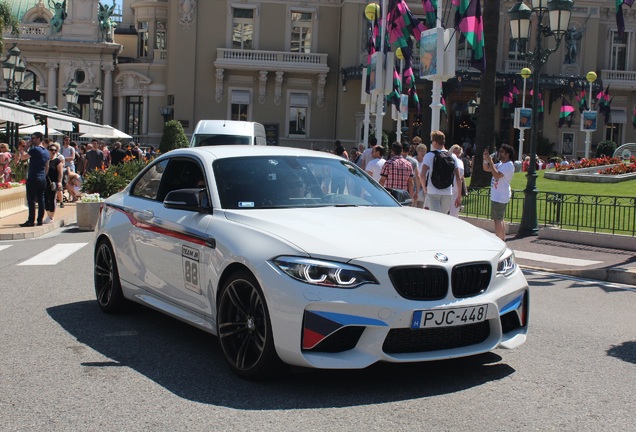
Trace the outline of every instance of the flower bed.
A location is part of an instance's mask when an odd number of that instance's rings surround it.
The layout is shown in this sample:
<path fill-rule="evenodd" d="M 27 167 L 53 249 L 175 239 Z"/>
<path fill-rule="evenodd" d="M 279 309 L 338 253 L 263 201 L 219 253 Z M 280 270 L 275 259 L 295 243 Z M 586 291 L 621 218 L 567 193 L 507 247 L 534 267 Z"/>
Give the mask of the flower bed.
<path fill-rule="evenodd" d="M 556 172 L 575 170 L 579 169 L 600 167 L 610 165 L 627 165 L 636 163 L 636 156 L 632 156 L 628 162 L 624 162 L 623 159 L 616 157 L 609 158 L 607 157 L 588 159 L 583 159 L 579 162 L 572 164 L 564 166 L 560 165 L 555 168 Z M 612 174 L 610 171 L 606 174 Z M 623 174 L 626 172 L 618 173 L 619 174 Z"/>
<path fill-rule="evenodd" d="M 26 188 L 23 183 L 13 183 L 8 182 L 0 184 L 0 217 L 3 217 L 23 211 L 27 209 L 26 204 Z"/>

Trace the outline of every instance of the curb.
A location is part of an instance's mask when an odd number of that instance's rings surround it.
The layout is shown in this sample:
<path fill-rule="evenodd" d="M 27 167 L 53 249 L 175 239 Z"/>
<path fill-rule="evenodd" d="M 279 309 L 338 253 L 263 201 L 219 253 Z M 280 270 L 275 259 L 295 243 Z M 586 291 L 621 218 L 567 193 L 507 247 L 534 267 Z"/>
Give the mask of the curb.
<path fill-rule="evenodd" d="M 35 227 L 23 232 L 17 232 L 5 234 L 0 234 L 0 241 L 7 240 L 19 240 L 36 238 L 42 236 L 59 228 L 65 227 L 76 223 L 76 217 L 68 215 L 53 223 Z"/>
<path fill-rule="evenodd" d="M 630 285 L 636 286 L 636 269 L 612 268 L 584 269 L 551 269 L 540 267 L 524 265 L 519 265 L 520 268 L 525 269 L 576 277 L 578 278 Z"/>

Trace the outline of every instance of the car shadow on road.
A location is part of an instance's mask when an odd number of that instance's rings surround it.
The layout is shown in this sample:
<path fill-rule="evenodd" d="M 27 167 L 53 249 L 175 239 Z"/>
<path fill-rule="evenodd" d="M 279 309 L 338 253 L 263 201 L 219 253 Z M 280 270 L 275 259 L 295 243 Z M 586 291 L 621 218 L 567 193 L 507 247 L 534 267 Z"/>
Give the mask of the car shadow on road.
<path fill-rule="evenodd" d="M 254 382 L 243 380 L 234 375 L 226 365 L 215 337 L 172 318 L 140 306 L 125 315 L 108 315 L 101 312 L 95 301 L 84 301 L 47 308 L 47 312 L 58 324 L 81 343 L 105 356 L 107 360 L 100 362 L 80 362 L 86 368 L 109 367 L 128 367 L 145 376 L 176 395 L 192 401 L 238 409 L 307 409 L 355 406 L 390 402 L 454 393 L 508 377 L 516 371 L 504 362 L 497 354 L 489 353 L 467 358 L 414 364 L 378 364 L 363 370 L 318 370 L 294 368 L 289 372 L 266 381 Z"/>

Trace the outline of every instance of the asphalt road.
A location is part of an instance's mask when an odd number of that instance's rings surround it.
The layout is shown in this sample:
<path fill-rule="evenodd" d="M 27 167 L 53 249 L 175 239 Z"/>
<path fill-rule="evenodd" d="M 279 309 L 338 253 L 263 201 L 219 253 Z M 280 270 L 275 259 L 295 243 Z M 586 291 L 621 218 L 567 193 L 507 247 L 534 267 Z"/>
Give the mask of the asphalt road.
<path fill-rule="evenodd" d="M 214 337 L 142 307 L 125 316 L 102 315 L 94 301 L 92 283 L 92 233 L 69 231 L 32 240 L 0 243 L 0 431 L 209 431 L 367 431 L 382 430 L 493 431 L 534 430 L 597 431 L 632 430 L 636 421 L 636 292 L 633 287 L 564 278 L 549 274 L 528 274 L 531 290 L 531 331 L 528 343 L 515 351 L 498 351 L 467 359 L 409 365 L 378 365 L 362 371 L 319 371 L 297 370 L 273 381 L 254 383 L 236 378 L 225 365 Z M 89 243 L 54 266 L 17 266 L 28 258 L 61 243 Z"/>

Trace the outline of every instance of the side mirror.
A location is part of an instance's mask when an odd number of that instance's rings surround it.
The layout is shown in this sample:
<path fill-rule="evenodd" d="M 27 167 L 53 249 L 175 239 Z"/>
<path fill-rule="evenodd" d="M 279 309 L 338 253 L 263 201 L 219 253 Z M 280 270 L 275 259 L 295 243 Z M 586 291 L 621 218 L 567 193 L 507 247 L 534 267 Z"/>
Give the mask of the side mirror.
<path fill-rule="evenodd" d="M 397 189 L 387 188 L 387 190 L 393 197 L 399 203 L 403 206 L 411 206 L 412 204 L 412 198 L 408 192 L 408 191 L 401 189 Z"/>
<path fill-rule="evenodd" d="M 208 211 L 210 207 L 207 195 L 207 189 L 203 188 L 192 188 L 188 189 L 181 189 L 172 191 L 168 193 L 163 202 L 164 207 L 174 209 L 200 212 L 204 211 Z"/>

